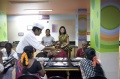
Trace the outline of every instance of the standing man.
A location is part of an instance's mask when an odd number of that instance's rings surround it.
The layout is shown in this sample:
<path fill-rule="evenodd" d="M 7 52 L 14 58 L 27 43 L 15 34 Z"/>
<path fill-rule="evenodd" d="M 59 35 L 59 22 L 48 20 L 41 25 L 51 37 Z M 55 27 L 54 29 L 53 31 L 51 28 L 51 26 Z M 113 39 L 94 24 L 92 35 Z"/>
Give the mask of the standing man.
<path fill-rule="evenodd" d="M 54 37 L 52 37 L 50 33 L 50 29 L 46 29 L 46 33 L 45 31 L 46 35 L 47 36 L 42 37 L 42 44 L 46 46 L 50 46 L 54 45 L 55 41 Z"/>
<path fill-rule="evenodd" d="M 19 57 L 21 57 L 21 56 L 23 52 L 23 50 L 25 46 L 30 46 L 28 45 L 32 46 L 37 50 L 42 50 L 46 47 L 41 44 L 40 43 L 36 38 L 35 36 L 39 36 L 40 35 L 42 30 L 44 27 L 44 26 L 38 23 L 36 23 L 34 27 L 33 25 L 32 31 L 23 37 L 23 38 L 19 43 L 16 48 L 16 52 L 17 52 Z"/>

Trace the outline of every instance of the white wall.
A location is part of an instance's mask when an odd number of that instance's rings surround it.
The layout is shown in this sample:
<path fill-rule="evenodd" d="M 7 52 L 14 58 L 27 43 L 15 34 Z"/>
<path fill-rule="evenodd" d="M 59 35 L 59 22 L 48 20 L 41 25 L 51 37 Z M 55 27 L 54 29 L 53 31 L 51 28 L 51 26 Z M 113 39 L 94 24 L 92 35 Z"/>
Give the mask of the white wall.
<path fill-rule="evenodd" d="M 104 53 L 100 53 L 100 58 L 103 69 L 107 78 L 108 79 L 120 79 L 119 76 L 119 53 L 117 52 L 108 53 L 110 52 L 106 53 L 108 52 Z"/>
<path fill-rule="evenodd" d="M 90 15 L 88 15 L 87 18 L 87 32 L 90 32 Z M 87 41 L 90 41 L 90 35 L 87 35 Z"/>
<path fill-rule="evenodd" d="M 48 20 L 40 20 L 40 17 L 42 16 L 38 15 L 23 15 L 19 16 L 8 16 L 7 21 L 8 19 L 8 41 L 12 42 L 15 41 L 20 41 L 23 36 L 18 36 L 19 31 L 20 32 L 23 32 L 25 34 L 30 31 L 32 30 L 27 30 L 27 26 L 30 25 L 32 25 L 36 22 L 41 22 L 45 27 L 43 30 L 41 35 L 36 38 L 41 41 L 41 39 L 44 35 L 45 37 L 45 29 L 49 28 L 50 30 L 51 28 L 51 35 L 56 39 L 54 40 L 58 40 L 59 30 L 58 32 L 54 33 L 52 33 L 52 24 L 57 24 L 58 26 L 58 31 L 59 29 L 59 27 L 63 25 L 64 26 L 66 27 L 67 33 L 68 33 L 70 37 L 70 41 L 75 41 L 75 15 L 50 15 L 50 19 Z"/>
<path fill-rule="evenodd" d="M 41 41 L 41 39 L 44 35 L 45 37 L 45 29 L 49 28 L 51 31 L 51 35 L 56 39 L 54 40 L 58 40 L 58 36 L 59 34 L 58 32 L 54 33 L 52 33 L 52 24 L 57 24 L 58 26 L 58 31 L 60 26 L 65 26 L 68 34 L 69 34 L 70 38 L 70 41 L 74 41 L 78 39 L 75 38 L 75 31 L 76 21 L 75 23 L 76 15 L 74 14 L 71 15 L 50 15 L 50 19 L 48 20 L 40 20 L 41 16 L 42 15 L 29 15 L 9 16 L 7 17 L 8 27 L 8 41 L 12 42 L 15 41 L 20 41 L 23 36 L 18 36 L 19 31 L 20 32 L 23 32 L 24 34 L 24 35 L 28 32 L 32 30 L 27 30 L 27 26 L 32 25 L 33 25 L 33 23 L 37 22 L 41 22 L 45 27 L 43 30 L 41 35 L 36 38 L 40 41 Z M 90 32 L 89 18 L 88 16 L 87 27 L 87 32 Z M 87 35 L 87 41 L 90 41 L 90 35 Z"/>

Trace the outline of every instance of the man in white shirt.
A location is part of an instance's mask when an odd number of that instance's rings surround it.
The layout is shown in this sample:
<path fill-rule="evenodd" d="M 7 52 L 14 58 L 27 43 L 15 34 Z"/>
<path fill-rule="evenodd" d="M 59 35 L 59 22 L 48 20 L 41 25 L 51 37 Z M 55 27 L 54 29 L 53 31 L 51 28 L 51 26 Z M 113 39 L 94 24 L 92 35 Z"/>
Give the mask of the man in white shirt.
<path fill-rule="evenodd" d="M 18 55 L 17 54 L 12 48 L 12 44 L 10 43 L 6 43 L 5 46 L 5 48 L 1 49 L 0 53 L 2 53 L 2 59 L 3 61 L 10 60 L 8 59 L 15 57 L 13 58 L 18 59 Z M 1 79 L 8 79 L 6 78 L 12 79 L 12 78 L 13 65 L 15 64 L 14 60 L 13 59 L 13 62 L 8 64 L 7 66 L 7 68 L 9 64 L 9 67 L 7 71 L 5 71 L 7 72 L 3 74 Z M 10 65 L 11 63 L 11 67 Z"/>
<path fill-rule="evenodd" d="M 1 49 L 2 55 L 2 59 L 3 61 L 7 59 L 9 59 L 13 57 L 16 59 L 18 59 L 18 55 L 17 54 L 12 48 L 12 44 L 10 43 L 6 43 L 5 46 L 5 48 Z"/>
<path fill-rule="evenodd" d="M 16 52 L 18 53 L 19 58 L 20 58 L 23 52 L 23 48 L 26 46 L 32 46 L 37 50 L 41 50 L 45 49 L 45 46 L 40 43 L 36 38 L 35 36 L 39 36 L 40 35 L 42 30 L 44 27 L 44 26 L 38 23 L 36 23 L 34 27 L 33 25 L 32 31 L 23 37 L 23 38 L 19 43 L 16 48 Z M 46 47 L 46 49 L 47 49 L 47 48 Z M 48 47 L 48 49 L 49 49 L 49 48 Z"/>

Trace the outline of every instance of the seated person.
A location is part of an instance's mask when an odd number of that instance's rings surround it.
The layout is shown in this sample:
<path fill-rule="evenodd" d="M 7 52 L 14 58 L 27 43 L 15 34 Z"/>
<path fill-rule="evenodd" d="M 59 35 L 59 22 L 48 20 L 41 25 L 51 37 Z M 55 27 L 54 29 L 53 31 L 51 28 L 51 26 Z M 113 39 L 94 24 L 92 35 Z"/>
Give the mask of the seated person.
<path fill-rule="evenodd" d="M 54 50 L 44 50 L 36 55 L 36 57 L 49 57 L 50 58 L 55 57 L 56 58 L 61 57 L 65 58 L 64 57 L 66 58 L 67 56 L 64 50 L 62 49 L 61 48 L 61 43 L 57 41 L 58 42 L 53 43 L 55 44 Z"/>
<path fill-rule="evenodd" d="M 87 42 L 86 41 L 82 41 L 82 48 L 79 48 L 76 54 L 76 57 L 82 57 L 82 58 L 86 57 L 86 55 L 84 51 L 85 51 L 86 48 L 87 50 Z"/>
<path fill-rule="evenodd" d="M 4 69 L 2 58 L 2 53 L 0 51 L 0 76 L 3 71 Z M 1 79 L 1 75 L 0 77 Z"/>
<path fill-rule="evenodd" d="M 105 77 L 104 72 L 101 66 L 101 65 L 96 56 L 96 53 L 94 49 L 92 48 L 87 48 L 85 51 L 87 58 L 85 58 L 81 59 L 80 64 L 80 68 L 82 75 L 83 78 L 88 79 L 95 76 L 103 76 L 104 78 L 104 75 Z"/>
<path fill-rule="evenodd" d="M 65 58 L 63 57 L 67 57 L 67 56 L 64 50 L 62 48 L 61 50 L 61 45 L 59 41 L 55 43 L 55 50 L 51 51 L 52 55 L 56 58 L 61 57 Z"/>
<path fill-rule="evenodd" d="M 64 50 L 62 49 L 61 48 L 61 44 L 58 40 L 55 44 L 55 50 L 51 51 L 51 53 L 48 53 L 48 57 L 51 58 L 53 57 L 53 59 L 56 58 L 62 58 L 60 57 L 64 58 L 68 57 L 67 56 Z M 47 71 L 47 76 L 49 77 L 54 76 L 58 76 L 67 77 L 66 71 Z"/>
<path fill-rule="evenodd" d="M 46 29 L 46 36 L 42 37 L 42 44 L 45 46 L 49 46 L 53 45 L 55 41 L 54 37 L 52 37 L 50 33 L 50 29 Z"/>
<path fill-rule="evenodd" d="M 16 59 L 18 59 L 18 55 L 17 54 L 12 48 L 12 44 L 10 43 L 6 43 L 5 46 L 5 48 L 1 49 L 1 52 L 0 53 L 2 53 L 2 60 L 5 61 L 10 59 L 14 57 Z M 12 79 L 12 75 L 13 67 L 15 63 L 15 61 L 12 62 L 11 61 L 9 67 L 7 64 L 7 67 L 4 71 L 3 73 L 5 74 L 3 74 L 1 79 L 8 79 L 6 78 Z"/>
<path fill-rule="evenodd" d="M 33 54 L 35 51 L 35 49 L 31 46 L 27 46 L 24 48 L 24 52 L 21 57 L 19 61 L 17 62 L 16 75 L 17 78 L 23 74 L 33 74 L 39 78 L 40 79 L 41 79 L 41 75 L 43 77 L 45 74 L 46 73 L 44 69 L 44 65 L 43 67 L 44 63 L 42 62 L 40 62 L 33 58 Z"/>

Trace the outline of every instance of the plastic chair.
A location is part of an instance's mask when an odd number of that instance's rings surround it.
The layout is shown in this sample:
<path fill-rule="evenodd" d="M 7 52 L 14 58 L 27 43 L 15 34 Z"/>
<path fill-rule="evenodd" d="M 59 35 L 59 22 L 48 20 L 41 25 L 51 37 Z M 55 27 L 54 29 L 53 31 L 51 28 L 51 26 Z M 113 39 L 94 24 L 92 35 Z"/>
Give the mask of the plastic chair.
<path fill-rule="evenodd" d="M 23 75 L 18 78 L 16 79 L 39 79 L 37 76 L 33 75 Z"/>
<path fill-rule="evenodd" d="M 60 76 L 53 76 L 48 79 L 66 79 Z"/>
<path fill-rule="evenodd" d="M 102 76 L 97 76 L 89 78 L 90 79 L 108 79 L 106 77 Z"/>

